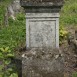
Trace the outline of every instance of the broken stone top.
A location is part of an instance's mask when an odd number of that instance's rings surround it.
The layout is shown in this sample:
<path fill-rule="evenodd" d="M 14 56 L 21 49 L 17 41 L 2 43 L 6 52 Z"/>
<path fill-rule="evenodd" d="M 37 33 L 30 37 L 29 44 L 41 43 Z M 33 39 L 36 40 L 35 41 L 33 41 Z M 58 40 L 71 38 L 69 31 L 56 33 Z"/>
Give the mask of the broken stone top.
<path fill-rule="evenodd" d="M 49 6 L 47 7 L 51 6 L 49 7 L 54 6 L 62 6 L 64 2 L 63 0 L 21 0 L 21 6 L 25 7 L 29 6 L 27 7 L 31 6 L 31 7 L 33 6 L 40 7 L 38 6 L 42 7 L 40 6 L 45 7 Z"/>

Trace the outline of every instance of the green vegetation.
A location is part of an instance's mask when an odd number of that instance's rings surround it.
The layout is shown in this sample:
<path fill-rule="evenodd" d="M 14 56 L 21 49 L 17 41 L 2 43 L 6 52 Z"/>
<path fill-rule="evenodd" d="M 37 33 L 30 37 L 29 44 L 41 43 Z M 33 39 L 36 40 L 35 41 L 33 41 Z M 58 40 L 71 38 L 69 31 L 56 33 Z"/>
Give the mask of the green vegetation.
<path fill-rule="evenodd" d="M 14 20 L 11 18 L 9 18 L 9 26 L 7 27 L 3 27 L 5 28 L 0 29 L 0 47 L 7 47 L 7 46 L 11 48 L 12 49 L 13 49 L 19 45 L 21 43 L 25 43 L 25 19 L 24 14 L 19 13 L 16 18 L 16 20 Z"/>
<path fill-rule="evenodd" d="M 68 27 L 71 25 L 75 26 L 74 25 L 76 26 L 77 24 L 77 0 L 65 0 L 64 6 L 63 7 L 61 11 L 61 12 L 60 16 L 61 14 L 60 19 L 60 36 L 59 34 L 60 38 L 60 44 L 62 44 L 63 40 L 65 40 L 67 36 L 68 33 L 65 29 L 66 25 Z"/>
<path fill-rule="evenodd" d="M 0 47 L 7 47 L 7 46 L 11 48 L 12 49 L 13 49 L 22 43 L 24 43 L 25 39 L 25 18 L 24 14 L 21 13 L 17 14 L 16 19 L 16 20 L 11 19 L 13 18 L 9 18 L 9 26 L 7 27 L 4 26 L 4 17 L 6 10 L 7 6 L 11 3 L 12 0 L 2 0 L 0 3 Z"/>
<path fill-rule="evenodd" d="M 1 0 L 0 3 L 0 27 L 4 26 L 4 17 L 6 10 L 7 6 L 9 5 L 12 0 Z"/>
<path fill-rule="evenodd" d="M 72 75 L 72 77 L 77 77 L 77 72 L 74 72 Z"/>
<path fill-rule="evenodd" d="M 60 40 L 60 44 L 62 44 L 65 39 L 66 41 L 68 34 L 68 33 L 63 26 L 60 26 L 59 32 L 60 34 L 59 35 L 60 39 L 58 40 Z"/>
<path fill-rule="evenodd" d="M 12 68 L 12 66 L 9 68 L 7 68 L 8 66 L 11 62 L 11 57 L 15 57 L 14 54 L 15 54 L 15 50 L 13 50 L 17 47 L 20 47 L 21 45 L 25 45 L 25 17 L 23 13 L 20 13 L 16 15 L 16 19 L 14 21 L 10 16 L 8 20 L 9 23 L 7 27 L 5 26 L 4 25 L 4 17 L 6 10 L 6 8 L 12 0 L 2 0 L 2 2 L 0 2 L 0 62 L 2 62 L 2 64 L 0 66 L 0 77 L 18 77 L 15 65 L 14 64 Z"/>
<path fill-rule="evenodd" d="M 72 24 L 76 25 L 77 23 L 77 0 L 65 0 L 65 3 L 63 7 L 61 12 L 60 23 L 61 24 L 65 26 L 66 25 L 72 25 Z"/>
<path fill-rule="evenodd" d="M 0 77 L 14 77 L 18 77 L 18 76 L 14 69 L 10 67 L 8 67 L 11 62 L 11 58 L 14 57 L 14 52 L 10 52 L 12 51 L 8 48 L 10 47 L 5 47 L 7 48 L 0 48 L 0 62 L 2 62 L 2 65 L 0 65 Z M 13 76 L 13 75 L 14 75 L 15 76 Z"/>

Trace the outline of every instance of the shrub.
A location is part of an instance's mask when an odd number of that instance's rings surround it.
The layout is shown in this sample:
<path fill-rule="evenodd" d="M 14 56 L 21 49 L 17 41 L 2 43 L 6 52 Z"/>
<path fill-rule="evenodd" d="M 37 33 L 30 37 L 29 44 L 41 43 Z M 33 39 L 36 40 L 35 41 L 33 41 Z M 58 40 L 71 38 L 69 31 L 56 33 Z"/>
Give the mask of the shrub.
<path fill-rule="evenodd" d="M 8 48 L 10 47 L 5 47 L 7 48 L 0 48 L 0 62 L 2 62 L 2 64 L 0 66 L 0 77 L 18 77 L 16 73 L 15 74 L 13 70 L 10 66 L 10 69 L 8 66 L 11 62 L 11 58 L 14 57 L 14 52 L 10 52 L 12 51 Z"/>
<path fill-rule="evenodd" d="M 67 37 L 68 33 L 63 26 L 60 26 L 59 35 L 60 39 L 58 40 L 60 40 L 60 44 L 64 43 L 63 42 Z"/>
<path fill-rule="evenodd" d="M 12 0 L 2 0 L 0 3 L 0 27 L 4 26 L 4 17 L 6 10 L 7 5 L 8 6 L 11 1 Z"/>
<path fill-rule="evenodd" d="M 25 18 L 24 14 L 21 16 L 18 14 L 16 18 L 16 20 L 14 20 L 11 18 L 9 18 L 9 26 L 7 27 L 2 28 L 0 31 L 0 47 L 4 47 L 9 46 L 12 50 L 17 47 L 17 46 L 21 44 L 25 44 L 25 33 L 26 35 L 25 31 L 26 33 L 25 28 L 25 20 L 24 16 Z M 23 20 L 22 21 L 22 19 L 23 19 Z"/>
<path fill-rule="evenodd" d="M 77 0 L 65 0 L 65 3 L 61 11 L 60 23 L 62 23 L 66 25 L 69 24 L 69 25 L 73 24 L 77 24 Z"/>

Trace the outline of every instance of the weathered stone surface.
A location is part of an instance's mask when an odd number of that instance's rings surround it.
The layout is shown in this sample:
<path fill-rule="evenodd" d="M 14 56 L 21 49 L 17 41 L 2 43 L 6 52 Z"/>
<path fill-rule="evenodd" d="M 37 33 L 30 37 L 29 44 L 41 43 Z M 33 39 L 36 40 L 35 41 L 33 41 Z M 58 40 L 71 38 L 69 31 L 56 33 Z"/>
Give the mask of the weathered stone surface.
<path fill-rule="evenodd" d="M 27 49 L 32 48 L 42 48 L 46 47 L 49 48 L 47 47 L 52 48 L 59 48 L 59 15 L 60 17 L 59 12 L 60 11 L 63 4 L 63 0 L 45 0 L 47 1 L 43 0 L 21 0 L 21 6 L 24 7 L 26 14 L 26 47 Z"/>
<path fill-rule="evenodd" d="M 59 12 L 60 11 L 62 4 L 63 6 L 63 0 L 45 0 L 47 1 L 43 0 L 21 0 L 21 6 L 23 6 L 25 10 L 26 14 L 26 48 L 30 50 L 26 52 L 24 52 L 26 53 L 22 55 L 23 59 L 22 60 L 22 71 L 23 71 L 22 73 L 23 77 L 64 77 L 63 72 L 64 65 L 63 60 L 63 58 L 60 52 L 58 51 L 60 50 L 53 50 L 53 48 L 59 48 L 59 15 L 60 17 Z"/>
<path fill-rule="evenodd" d="M 62 2 L 64 0 L 23 0 L 21 1 L 30 2 Z"/>
<path fill-rule="evenodd" d="M 43 47 L 52 48 L 59 48 L 59 14 L 57 13 L 26 13 L 26 47 L 27 49 L 32 48 L 45 48 Z"/>
<path fill-rule="evenodd" d="M 16 12 L 14 13 L 19 13 L 21 11 L 20 0 L 14 0 L 13 3 L 12 8 L 13 6 L 13 10 Z"/>
<path fill-rule="evenodd" d="M 33 50 L 35 49 L 25 52 L 26 53 L 22 55 L 23 59 L 22 60 L 22 73 L 23 77 L 64 77 L 63 70 L 64 72 L 64 63 L 62 54 L 59 52 L 59 50 L 54 49 L 56 50 L 52 50 L 48 48 L 49 49 L 43 49 L 37 50 L 39 49 Z"/>
<path fill-rule="evenodd" d="M 10 17 L 9 16 L 13 18 L 15 21 L 16 15 L 16 14 L 21 13 L 19 12 L 23 12 L 22 11 L 20 4 L 20 0 L 13 0 L 9 6 L 7 8 L 8 15 L 6 16 Z"/>
<path fill-rule="evenodd" d="M 37 13 L 39 12 L 40 13 L 45 13 L 58 12 L 60 11 L 62 6 L 63 6 L 64 1 L 62 0 L 20 0 L 20 2 L 21 6 L 25 8 L 26 14 L 27 12 L 29 13 L 33 12 L 34 13 L 38 12 Z"/>
<path fill-rule="evenodd" d="M 64 0 L 21 0 L 21 5 L 24 6 L 62 6 L 64 2 Z"/>

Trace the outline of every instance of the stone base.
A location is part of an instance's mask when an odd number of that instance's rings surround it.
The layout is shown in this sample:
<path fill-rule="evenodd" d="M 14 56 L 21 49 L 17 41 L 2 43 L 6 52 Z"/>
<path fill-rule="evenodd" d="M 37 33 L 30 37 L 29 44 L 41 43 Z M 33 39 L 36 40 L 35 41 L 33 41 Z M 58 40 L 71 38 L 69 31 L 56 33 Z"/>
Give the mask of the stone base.
<path fill-rule="evenodd" d="M 50 50 L 52 49 L 39 49 L 41 50 L 35 49 L 37 50 L 34 49 L 29 51 L 28 51 L 23 54 L 22 57 L 23 57 L 22 62 L 22 74 L 23 76 L 21 77 L 64 77 L 64 73 L 63 75 L 64 69 L 64 62 L 63 57 L 60 51 L 56 49 Z"/>

